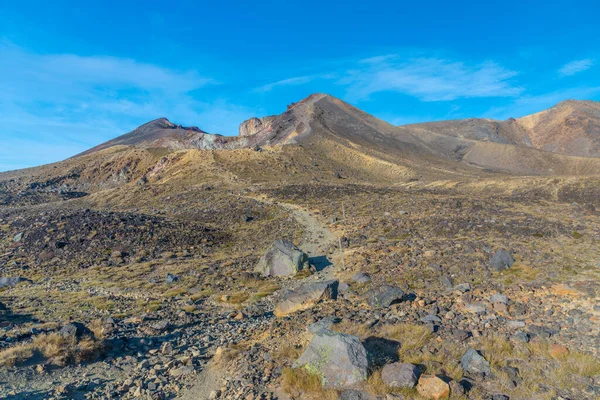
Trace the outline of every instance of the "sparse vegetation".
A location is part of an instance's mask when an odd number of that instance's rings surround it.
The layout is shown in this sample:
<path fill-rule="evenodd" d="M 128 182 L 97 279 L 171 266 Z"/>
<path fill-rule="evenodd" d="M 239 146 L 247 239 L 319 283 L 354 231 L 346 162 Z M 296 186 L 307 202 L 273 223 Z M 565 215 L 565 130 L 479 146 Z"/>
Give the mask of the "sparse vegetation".
<path fill-rule="evenodd" d="M 317 400 L 335 400 L 339 397 L 335 390 L 328 390 L 323 388 L 320 377 L 314 374 L 312 374 L 302 368 L 284 368 L 282 372 L 282 387 L 286 392 L 295 396 L 303 396 L 303 397 Z"/>
<path fill-rule="evenodd" d="M 47 363 L 62 366 L 72 363 L 79 363 L 94 359 L 99 355 L 103 348 L 103 338 L 101 330 L 96 329 L 93 337 L 87 336 L 78 340 L 71 336 L 63 336 L 58 333 L 42 334 L 37 335 L 29 342 L 16 345 L 0 351 L 0 365 L 5 366 L 11 366 L 20 365 L 28 363 Z"/>

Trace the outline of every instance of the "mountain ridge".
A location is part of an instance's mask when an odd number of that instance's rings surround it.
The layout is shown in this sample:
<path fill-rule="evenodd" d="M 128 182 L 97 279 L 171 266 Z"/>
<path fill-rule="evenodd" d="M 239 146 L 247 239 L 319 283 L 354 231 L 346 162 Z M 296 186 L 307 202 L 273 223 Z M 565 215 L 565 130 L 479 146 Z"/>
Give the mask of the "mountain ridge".
<path fill-rule="evenodd" d="M 506 120 L 498 120 L 479 118 L 473 118 L 441 121 L 412 124 L 402 126 L 412 128 L 417 127 L 451 136 L 476 140 L 523 146 L 554 153 L 588 157 L 600 157 L 600 102 L 585 100 L 565 100 L 548 109 L 533 114 L 518 118 L 510 118 Z"/>

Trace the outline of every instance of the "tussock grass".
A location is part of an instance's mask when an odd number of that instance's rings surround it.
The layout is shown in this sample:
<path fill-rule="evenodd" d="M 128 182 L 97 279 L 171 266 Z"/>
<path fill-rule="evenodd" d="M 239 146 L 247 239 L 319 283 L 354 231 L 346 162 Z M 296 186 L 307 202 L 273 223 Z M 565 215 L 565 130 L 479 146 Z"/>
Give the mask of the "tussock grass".
<path fill-rule="evenodd" d="M 285 392 L 293 396 L 298 396 L 298 398 L 307 399 L 330 400 L 334 400 L 338 399 L 338 393 L 334 390 L 323 388 L 321 378 L 317 375 L 310 373 L 304 369 L 300 368 L 295 369 L 291 368 L 285 368 L 282 372 L 282 387 Z"/>
<path fill-rule="evenodd" d="M 498 368 L 506 365 L 507 360 L 515 357 L 522 358 L 526 358 L 529 352 L 524 348 L 513 345 L 505 336 L 499 335 L 489 335 L 491 336 L 484 337 L 479 340 L 479 347 L 483 354 L 490 364 L 490 366 Z"/>
<path fill-rule="evenodd" d="M 100 323 L 96 323 L 89 326 L 95 335 L 92 337 L 84 337 L 77 340 L 73 337 L 66 337 L 57 333 L 41 334 L 34 337 L 32 341 L 25 343 L 18 344 L 0 352 L 0 365 L 7 367 L 30 363 L 35 364 L 45 362 L 55 365 L 62 366 L 79 363 L 97 358 L 104 346 L 103 339 L 103 334 Z"/>
<path fill-rule="evenodd" d="M 186 294 L 188 291 L 188 289 L 187 288 L 177 287 L 179 288 L 174 288 L 169 290 L 164 293 L 163 292 L 163 297 L 170 298 Z"/>
<path fill-rule="evenodd" d="M 276 359 L 284 361 L 294 361 L 299 358 L 302 353 L 303 349 L 302 347 L 294 344 L 285 344 L 279 348 L 275 355 Z"/>
<path fill-rule="evenodd" d="M 208 297 L 213 294 L 213 293 L 212 289 L 206 289 L 201 291 L 200 291 L 191 295 L 190 298 L 193 302 L 200 300 L 200 299 Z"/>
<path fill-rule="evenodd" d="M 354 323 L 348 320 L 344 320 L 339 323 L 332 326 L 332 330 L 342 333 L 350 334 L 358 337 L 363 340 L 370 336 L 374 335 L 374 330 L 370 329 L 367 324 Z"/>

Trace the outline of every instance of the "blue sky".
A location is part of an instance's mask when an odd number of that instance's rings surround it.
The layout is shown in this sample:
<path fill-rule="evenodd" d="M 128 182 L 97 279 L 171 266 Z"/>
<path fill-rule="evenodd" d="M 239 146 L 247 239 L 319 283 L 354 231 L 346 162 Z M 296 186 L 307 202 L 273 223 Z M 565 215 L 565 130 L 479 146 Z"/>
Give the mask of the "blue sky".
<path fill-rule="evenodd" d="M 448 2 L 348 1 L 257 2 L 235 1 L 105 1 L 101 2 L 0 0 L 0 171 L 58 161 L 128 131 L 149 120 L 164 116 L 177 123 L 195 125 L 210 133 L 236 134 L 239 123 L 250 117 L 281 113 L 288 104 L 315 92 L 327 92 L 394 124 L 472 117 L 509 118 L 536 112 L 569 98 L 600 100 L 600 4 L 590 1 L 476 1 Z"/>

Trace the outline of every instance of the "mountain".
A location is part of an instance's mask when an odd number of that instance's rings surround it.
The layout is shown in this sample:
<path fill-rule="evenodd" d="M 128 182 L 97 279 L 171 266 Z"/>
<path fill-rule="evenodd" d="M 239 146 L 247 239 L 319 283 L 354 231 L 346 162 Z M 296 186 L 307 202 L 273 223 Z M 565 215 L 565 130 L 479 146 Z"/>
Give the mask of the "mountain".
<path fill-rule="evenodd" d="M 175 150 L 194 148 L 206 149 L 215 148 L 226 147 L 229 142 L 234 142 L 236 138 L 230 138 L 219 135 L 209 134 L 196 127 L 185 127 L 174 124 L 165 118 L 160 118 L 142 125 L 130 132 L 94 147 L 80 154 L 83 155 L 88 154 L 118 145 L 133 146 L 140 148 L 150 148 L 154 147 Z"/>
<path fill-rule="evenodd" d="M 152 121 L 127 134 L 100 145 L 82 154 L 88 154 L 117 145 L 126 145 L 141 148 L 161 147 L 171 150 L 193 149 L 208 150 L 231 150 L 267 146 L 313 143 L 312 151 L 320 151 L 335 143 L 337 150 L 341 146 L 374 158 L 400 166 L 425 172 L 455 171 L 461 169 L 460 173 L 473 174 L 473 169 L 520 174 L 582 174 L 597 173 L 599 161 L 586 158 L 600 156 L 600 103 L 566 101 L 549 110 L 526 117 L 504 121 L 473 119 L 415 124 L 397 127 L 376 118 L 340 100 L 325 94 L 315 94 L 291 105 L 280 115 L 249 119 L 240 125 L 239 136 L 231 137 L 209 134 L 197 128 L 185 128 L 163 119 Z M 333 152 L 324 156 L 331 158 Z"/>
<path fill-rule="evenodd" d="M 0 174 L 0 201 L 10 204 L 20 198 L 29 199 L 32 203 L 76 196 L 138 182 L 162 183 L 167 182 L 257 182 L 335 182 L 341 177 L 348 183 L 394 185 L 417 181 L 492 179 L 501 176 L 580 176 L 600 174 L 600 159 L 596 150 L 597 102 L 565 102 L 547 111 L 516 120 L 496 121 L 477 119 L 416 124 L 397 127 L 364 112 L 353 106 L 326 94 L 314 94 L 290 106 L 280 115 L 249 119 L 240 125 L 240 136 L 230 137 L 207 133 L 197 127 L 183 127 L 163 118 L 149 122 L 132 131 L 60 163 Z M 565 154 L 554 151 L 568 146 L 572 150 L 576 144 L 584 156 Z M 550 149 L 551 138 L 556 138 L 556 145 Z"/>
<path fill-rule="evenodd" d="M 550 152 L 587 157 L 600 157 L 600 102 L 567 100 L 547 110 L 517 119 L 512 118 L 504 121 L 474 118 L 407 125 L 407 127 L 419 128 L 454 137 L 461 138 L 522 146 Z"/>
<path fill-rule="evenodd" d="M 415 371 L 425 371 L 416 386 L 422 390 L 430 381 L 465 398 L 531 398 L 531 392 L 573 399 L 599 397 L 600 388 L 592 382 L 600 369 L 599 295 L 600 159 L 558 153 L 556 148 L 533 147 L 542 140 L 569 143 L 593 133 L 593 112 L 577 103 L 565 112 L 561 105 L 534 118 L 504 121 L 470 120 L 396 127 L 329 95 L 316 94 L 289 106 L 279 115 L 251 118 L 240 125 L 238 137 L 225 137 L 158 119 L 76 156 L 57 163 L 0 174 L 0 382 L 0 398 L 164 398 L 219 399 L 340 398 L 340 391 L 322 387 L 301 369 L 288 368 L 312 353 L 329 376 L 346 378 L 361 399 L 390 392 L 384 381 L 400 356 Z M 314 348 L 324 343 L 362 357 L 360 375 Z M 510 365 L 512 369 L 469 380 L 469 392 L 462 389 L 463 376 L 474 377 L 473 363 L 485 366 L 497 347 L 496 367 Z M 290 276 L 263 276 L 262 262 L 272 263 L 268 271 L 289 270 Z M 581 146 L 593 154 L 592 140 Z M 574 122 L 564 125 L 565 114 Z"/>

